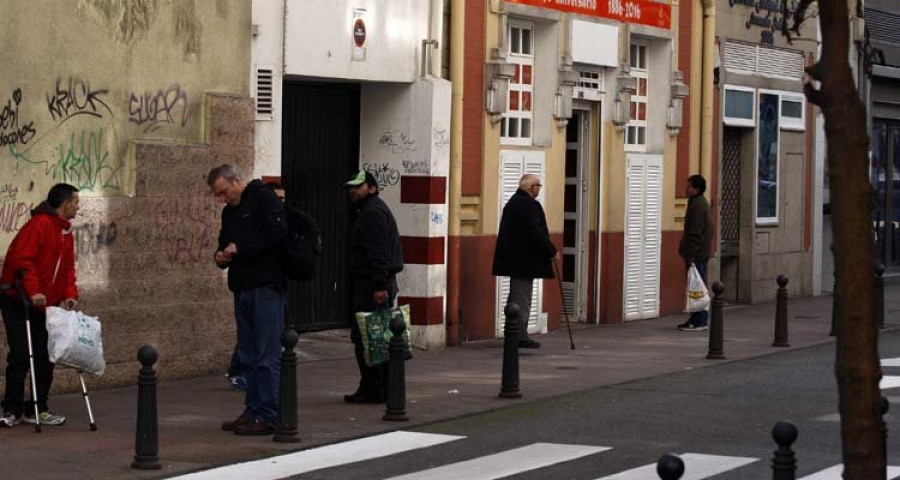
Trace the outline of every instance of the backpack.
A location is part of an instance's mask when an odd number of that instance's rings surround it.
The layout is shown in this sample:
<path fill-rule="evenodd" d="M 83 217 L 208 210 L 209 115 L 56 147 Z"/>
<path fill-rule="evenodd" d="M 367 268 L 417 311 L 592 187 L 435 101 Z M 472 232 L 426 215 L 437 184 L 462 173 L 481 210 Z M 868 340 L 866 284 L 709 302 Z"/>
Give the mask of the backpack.
<path fill-rule="evenodd" d="M 285 205 L 285 211 L 288 229 L 288 236 L 285 247 L 286 252 L 285 273 L 290 279 L 300 281 L 308 281 L 315 277 L 317 265 L 323 252 L 323 244 L 321 232 L 315 219 L 304 211 L 290 205 Z"/>

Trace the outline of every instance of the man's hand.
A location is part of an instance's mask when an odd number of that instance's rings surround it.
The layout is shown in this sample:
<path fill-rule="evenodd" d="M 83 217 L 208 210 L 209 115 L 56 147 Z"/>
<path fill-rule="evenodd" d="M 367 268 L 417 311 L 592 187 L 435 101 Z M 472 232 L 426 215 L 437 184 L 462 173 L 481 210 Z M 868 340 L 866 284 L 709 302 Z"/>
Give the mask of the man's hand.
<path fill-rule="evenodd" d="M 229 260 L 235 255 L 237 254 L 237 247 L 235 243 L 229 243 L 226 247 L 224 251 L 225 254 L 228 255 Z"/>
<path fill-rule="evenodd" d="M 377 306 L 384 303 L 387 301 L 389 295 L 387 290 L 373 291 L 373 299 Z"/>
<path fill-rule="evenodd" d="M 215 254 L 215 260 L 216 264 L 220 266 L 224 266 L 228 264 L 231 260 L 231 256 L 222 251 L 217 251 Z"/>
<path fill-rule="evenodd" d="M 31 302 L 33 306 L 38 307 L 44 307 L 46 304 L 46 297 L 44 294 L 38 293 L 39 294 L 32 295 L 31 298 Z"/>
<path fill-rule="evenodd" d="M 67 310 L 74 310 L 77 306 L 78 302 L 77 300 L 72 298 L 67 298 L 69 299 L 66 299 L 60 303 L 60 308 L 63 308 Z"/>

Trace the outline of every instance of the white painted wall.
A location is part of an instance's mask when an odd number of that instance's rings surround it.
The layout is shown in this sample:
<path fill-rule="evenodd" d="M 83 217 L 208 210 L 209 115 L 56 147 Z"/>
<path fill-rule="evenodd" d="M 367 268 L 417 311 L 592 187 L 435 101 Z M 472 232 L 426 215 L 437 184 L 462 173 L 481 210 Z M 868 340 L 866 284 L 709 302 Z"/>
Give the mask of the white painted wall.
<path fill-rule="evenodd" d="M 291 75 L 393 82 L 412 82 L 419 73 L 421 41 L 427 38 L 431 19 L 429 2 L 422 0 L 343 0 L 313 1 L 287 0 L 287 23 L 285 59 L 286 73 Z M 357 17 L 362 18 L 366 26 L 365 59 L 353 60 L 353 23 Z"/>
<path fill-rule="evenodd" d="M 448 215 L 445 193 L 444 205 L 401 204 L 401 181 L 404 176 L 448 177 L 449 171 L 449 136 L 451 96 L 450 83 L 442 79 L 426 78 L 409 85 L 401 84 L 363 84 L 361 90 L 360 123 L 360 161 L 362 166 L 376 175 L 381 186 L 381 197 L 391 208 L 396 218 L 401 236 L 446 237 L 448 230 Z M 407 265 L 397 279 L 401 296 L 425 297 L 446 296 L 446 265 Z M 413 326 L 413 343 L 419 346 L 432 347 L 444 346 L 444 325 Z"/>
<path fill-rule="evenodd" d="M 252 4 L 252 22 L 257 30 L 257 35 L 252 37 L 251 56 L 251 95 L 255 95 L 257 66 L 271 67 L 274 73 L 273 84 L 274 118 L 270 120 L 256 120 L 255 125 L 255 149 L 256 159 L 254 171 L 251 176 L 257 178 L 263 175 L 281 176 L 281 145 L 283 64 L 282 52 L 283 36 L 283 2 L 271 0 L 254 0 Z"/>

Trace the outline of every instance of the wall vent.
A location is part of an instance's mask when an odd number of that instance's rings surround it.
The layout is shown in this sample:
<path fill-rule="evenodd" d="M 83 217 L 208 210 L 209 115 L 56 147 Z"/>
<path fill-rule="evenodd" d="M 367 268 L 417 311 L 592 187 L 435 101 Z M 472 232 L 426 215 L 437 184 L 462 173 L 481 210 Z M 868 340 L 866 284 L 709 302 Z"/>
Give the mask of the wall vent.
<path fill-rule="evenodd" d="M 805 74 L 804 69 L 805 65 L 804 56 L 801 51 L 766 47 L 755 44 L 728 40 L 725 44 L 724 51 L 724 62 L 725 68 L 728 72 L 742 74 L 802 81 Z"/>
<path fill-rule="evenodd" d="M 270 67 L 257 67 L 255 79 L 255 90 L 254 94 L 256 102 L 256 120 L 274 120 L 274 70 Z"/>

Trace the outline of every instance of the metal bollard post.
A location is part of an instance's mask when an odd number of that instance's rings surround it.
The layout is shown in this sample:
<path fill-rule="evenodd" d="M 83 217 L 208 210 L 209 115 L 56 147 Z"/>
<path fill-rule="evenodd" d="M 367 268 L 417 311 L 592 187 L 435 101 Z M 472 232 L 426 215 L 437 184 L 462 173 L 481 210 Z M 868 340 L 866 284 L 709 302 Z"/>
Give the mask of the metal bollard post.
<path fill-rule="evenodd" d="M 773 480 L 795 480 L 796 470 L 796 457 L 794 452 L 791 447 L 798 437 L 798 431 L 795 425 L 789 422 L 783 421 L 779 421 L 774 426 L 772 432 L 772 437 L 779 446 L 775 452 L 772 460 Z"/>
<path fill-rule="evenodd" d="M 402 334 L 406 328 L 406 324 L 402 317 L 393 317 L 390 322 L 390 329 L 393 334 L 390 342 L 389 351 L 388 380 L 385 396 L 386 410 L 382 420 L 391 421 L 407 421 L 405 406 L 406 399 L 405 390 L 405 341 Z"/>
<path fill-rule="evenodd" d="M 840 298 L 838 294 L 838 290 L 837 273 L 834 273 L 833 288 L 832 311 L 831 330 L 830 328 L 829 336 L 836 336 L 836 329 L 837 325 L 838 317 L 840 313 Z"/>
<path fill-rule="evenodd" d="M 883 443 L 883 450 L 886 456 L 888 453 L 887 449 L 888 443 L 888 429 L 887 422 L 884 417 L 887 415 L 890 405 L 890 401 L 884 396 L 880 396 L 880 402 L 882 422 L 882 429 L 883 433 L 882 437 Z"/>
<path fill-rule="evenodd" d="M 279 404 L 277 424 L 277 430 L 273 438 L 274 442 L 290 443 L 302 441 L 298 435 L 298 416 L 296 372 L 297 368 L 297 361 L 294 349 L 298 342 L 299 336 L 293 328 L 289 327 L 282 333 L 281 340 L 283 347 L 281 359 Z"/>
<path fill-rule="evenodd" d="M 504 330 L 504 340 L 501 390 L 497 397 L 504 398 L 521 398 L 522 396 L 519 387 L 519 379 L 518 330 L 519 330 L 518 319 L 521 310 L 516 303 L 508 303 L 504 310 L 505 319 Z"/>
<path fill-rule="evenodd" d="M 875 315 L 876 325 L 878 329 L 885 329 L 884 301 L 884 281 L 883 276 L 885 269 L 883 264 L 876 265 L 875 298 Z"/>
<path fill-rule="evenodd" d="M 665 454 L 658 460 L 656 470 L 658 475 L 661 480 L 678 480 L 683 476 L 685 469 L 684 462 L 677 456 L 673 454 Z"/>
<path fill-rule="evenodd" d="M 779 275 L 777 279 L 778 286 L 776 306 L 775 337 L 772 346 L 779 347 L 789 347 L 788 321 L 787 304 L 787 300 L 788 296 L 786 286 L 788 283 L 788 278 L 784 275 Z"/>
<path fill-rule="evenodd" d="M 712 286 L 713 294 L 710 316 L 709 346 L 707 359 L 725 359 L 724 350 L 724 324 L 723 303 L 722 294 L 724 290 L 724 284 L 717 280 Z"/>
<path fill-rule="evenodd" d="M 161 469 L 158 454 L 158 425 L 156 391 L 156 376 L 153 366 L 158 358 L 158 353 L 154 347 L 146 345 L 139 349 L 137 357 L 142 365 L 139 375 L 137 415 L 135 439 L 135 456 L 131 467 L 135 469 Z"/>

